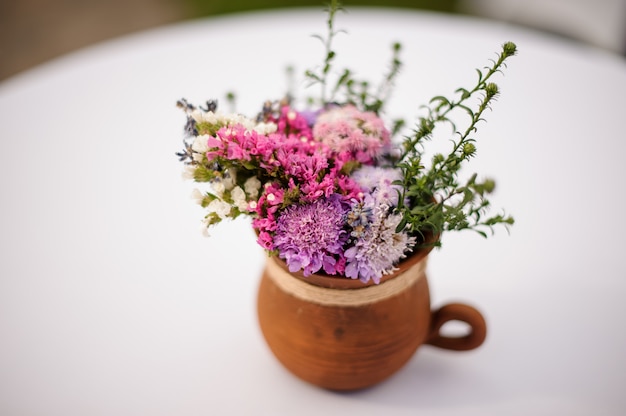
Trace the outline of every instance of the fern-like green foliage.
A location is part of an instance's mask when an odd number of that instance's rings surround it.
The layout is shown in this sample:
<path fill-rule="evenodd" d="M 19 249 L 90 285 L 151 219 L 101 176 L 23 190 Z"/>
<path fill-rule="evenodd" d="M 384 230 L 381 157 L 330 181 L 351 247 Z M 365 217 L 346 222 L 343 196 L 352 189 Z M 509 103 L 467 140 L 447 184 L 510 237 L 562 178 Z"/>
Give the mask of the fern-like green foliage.
<path fill-rule="evenodd" d="M 506 67 L 506 60 L 518 53 L 515 43 L 507 42 L 490 65 L 483 69 L 477 69 L 477 83 L 471 88 L 458 88 L 453 99 L 442 95 L 436 96 L 424 107 L 425 115 L 418 118 L 410 135 L 404 137 L 400 156 L 391 162 L 403 171 L 403 179 L 397 183 L 402 189 L 398 210 L 404 218 L 398 227 L 398 231 L 408 227 L 410 233 L 416 235 L 427 233 L 441 234 L 445 231 L 473 230 L 486 238 L 499 224 L 508 227 L 514 224 L 514 218 L 504 214 L 488 215 L 490 204 L 488 196 L 495 188 L 495 182 L 490 179 L 479 181 L 476 173 L 463 182 L 459 178 L 460 170 L 477 154 L 476 137 L 478 124 L 485 120 L 483 115 L 500 93 L 498 87 L 491 78 Z M 315 36 L 324 44 L 325 52 L 323 63 L 317 70 L 309 70 L 305 73 L 310 85 L 319 84 L 321 91 L 319 102 L 311 101 L 322 106 L 330 104 L 354 104 L 363 110 L 382 113 L 402 64 L 400 59 L 401 45 L 396 42 L 392 47 L 392 56 L 388 72 L 375 90 L 369 82 L 355 79 L 350 69 L 339 70 L 335 82 L 331 84 L 334 61 L 337 55 L 332 46 L 333 39 L 342 31 L 335 29 L 335 16 L 342 8 L 338 0 L 332 0 L 328 7 L 327 36 Z M 452 147 L 448 154 L 435 153 L 427 167 L 424 157 L 426 143 L 433 138 L 434 130 L 443 124 L 453 126 Z M 459 112 L 466 113 L 467 123 L 465 127 L 458 127 L 452 120 L 452 116 Z M 405 120 L 396 120 L 391 127 L 392 134 L 399 133 L 406 124 Z"/>
<path fill-rule="evenodd" d="M 422 232 L 428 230 L 437 233 L 470 229 L 484 236 L 498 224 L 509 226 L 514 223 L 513 217 L 501 214 L 486 216 L 490 203 L 487 197 L 495 188 L 495 182 L 490 179 L 478 181 L 475 173 L 465 182 L 459 181 L 459 172 L 477 153 L 476 142 L 477 125 L 484 120 L 483 115 L 499 94 L 499 87 L 489 79 L 503 69 L 508 58 L 516 54 L 517 50 L 515 43 L 507 42 L 490 67 L 477 71 L 478 77 L 476 85 L 472 89 L 460 88 L 456 91 L 458 97 L 454 100 L 441 96 L 434 97 L 426 107 L 426 115 L 419 118 L 412 135 L 405 137 L 403 144 L 403 153 L 397 164 L 403 171 L 403 179 L 399 184 L 403 190 L 399 209 L 404 219 L 400 227 L 408 226 L 412 232 Z M 424 144 L 432 138 L 434 130 L 441 124 L 450 124 L 453 129 L 453 144 L 450 152 L 446 155 L 438 153 L 433 156 L 427 169 L 423 162 Z M 460 128 L 449 118 L 456 111 L 466 112 L 468 123 L 464 128 Z"/>

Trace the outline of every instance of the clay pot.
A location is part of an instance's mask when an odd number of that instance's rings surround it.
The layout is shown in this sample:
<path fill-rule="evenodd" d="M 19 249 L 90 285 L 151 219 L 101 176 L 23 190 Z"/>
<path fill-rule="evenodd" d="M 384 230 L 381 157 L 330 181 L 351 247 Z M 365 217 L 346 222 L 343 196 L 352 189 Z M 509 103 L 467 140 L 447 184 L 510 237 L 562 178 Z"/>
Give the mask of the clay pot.
<path fill-rule="evenodd" d="M 298 377 L 317 386 L 333 390 L 356 390 L 374 385 L 386 379 L 404 366 L 422 343 L 457 351 L 474 349 L 481 345 L 486 335 L 485 320 L 477 309 L 463 304 L 449 304 L 431 312 L 429 289 L 425 269 L 429 249 L 419 250 L 400 264 L 398 272 L 384 277 L 379 285 L 365 285 L 357 280 L 319 275 L 305 277 L 299 273 L 290 273 L 283 261 L 274 257 L 268 258 L 258 292 L 258 317 L 261 330 L 272 352 L 285 367 Z M 468 323 L 471 332 L 460 337 L 447 337 L 439 333 L 442 325 L 452 319 Z"/>

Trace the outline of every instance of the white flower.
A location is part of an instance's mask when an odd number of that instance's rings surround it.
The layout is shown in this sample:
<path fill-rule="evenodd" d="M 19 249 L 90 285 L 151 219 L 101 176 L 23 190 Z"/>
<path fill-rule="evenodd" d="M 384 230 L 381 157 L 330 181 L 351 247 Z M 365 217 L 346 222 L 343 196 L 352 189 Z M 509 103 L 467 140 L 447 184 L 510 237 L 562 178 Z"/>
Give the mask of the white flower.
<path fill-rule="evenodd" d="M 195 188 L 192 190 L 191 197 L 196 203 L 201 205 L 203 200 L 204 200 L 204 196 L 202 192 L 197 188 Z"/>
<path fill-rule="evenodd" d="M 263 135 L 267 135 L 273 133 L 277 131 L 277 126 L 276 124 L 271 122 L 269 123 L 265 123 L 261 122 L 254 127 L 254 130 L 258 133 Z"/>
<path fill-rule="evenodd" d="M 204 238 L 205 237 L 210 237 L 209 230 L 210 224 L 208 219 L 206 218 L 202 220 L 201 225 L 201 232 Z"/>
<path fill-rule="evenodd" d="M 186 180 L 189 180 L 194 179 L 194 174 L 196 169 L 194 166 L 190 165 L 185 165 L 182 172 L 182 178 Z"/>
<path fill-rule="evenodd" d="M 196 109 L 191 114 L 192 118 L 198 123 L 206 123 L 214 125 L 220 124 L 220 122 L 224 120 L 224 116 L 220 113 L 210 111 L 206 112 Z"/>
<path fill-rule="evenodd" d="M 233 200 L 234 205 L 240 210 L 238 211 L 244 212 L 246 211 L 248 204 L 246 198 L 246 196 L 242 188 L 238 186 L 236 186 L 231 192 L 231 196 Z"/>
<path fill-rule="evenodd" d="M 198 109 L 194 109 L 190 114 L 194 121 L 198 123 L 203 122 L 203 117 L 205 113 Z"/>
<path fill-rule="evenodd" d="M 195 152 L 203 154 L 207 152 L 208 150 L 208 146 L 207 144 L 209 137 L 208 135 L 199 135 L 201 136 L 196 136 L 192 145 L 192 150 Z"/>
<path fill-rule="evenodd" d="M 229 169 L 223 180 L 224 185 L 226 190 L 230 190 L 234 188 L 233 187 L 237 185 L 236 183 L 237 173 L 235 169 Z"/>
<path fill-rule="evenodd" d="M 232 126 L 238 124 L 243 125 L 246 129 L 251 130 L 254 128 L 256 123 L 251 119 L 239 114 L 224 114 L 218 111 L 216 112 L 209 111 L 207 112 L 197 109 L 192 111 L 190 115 L 197 123 L 207 123 L 211 125 L 220 127 L 225 126 Z"/>
<path fill-rule="evenodd" d="M 229 216 L 231 209 L 231 205 L 219 199 L 214 199 L 207 207 L 209 214 L 214 213 L 221 219 L 225 219 Z"/>
<path fill-rule="evenodd" d="M 244 185 L 244 189 L 246 193 L 251 197 L 249 198 L 256 199 L 258 196 L 258 194 L 261 187 L 261 183 L 256 176 L 252 176 L 245 181 Z"/>
<path fill-rule="evenodd" d="M 224 184 L 223 181 L 218 179 L 213 182 L 212 181 L 211 187 L 213 191 L 213 194 L 220 198 L 222 198 L 224 193 L 226 189 Z"/>
<path fill-rule="evenodd" d="M 243 126 L 247 130 L 253 130 L 256 124 L 253 120 L 239 114 L 229 114 L 228 116 L 224 117 L 224 121 L 226 125 L 230 126 L 239 124 Z"/>

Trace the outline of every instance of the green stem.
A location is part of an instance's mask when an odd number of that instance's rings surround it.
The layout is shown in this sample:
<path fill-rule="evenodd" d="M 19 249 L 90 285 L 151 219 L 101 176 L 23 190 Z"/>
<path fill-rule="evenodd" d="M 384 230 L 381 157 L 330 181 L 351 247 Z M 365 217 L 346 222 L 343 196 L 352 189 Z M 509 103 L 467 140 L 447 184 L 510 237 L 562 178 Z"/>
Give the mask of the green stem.
<path fill-rule="evenodd" d="M 503 46 L 503 50 L 499 55 L 498 59 L 484 76 L 478 71 L 480 75 L 478 84 L 473 89 L 462 95 L 458 101 L 449 102 L 447 109 L 441 113 L 438 112 L 439 108 L 432 109 L 427 118 L 427 121 L 431 122 L 433 126 L 443 121 L 448 121 L 447 115 L 453 110 L 457 108 L 470 98 L 477 92 L 486 88 L 487 82 L 495 73 L 499 71 L 507 58 L 515 54 L 515 44 L 507 43 Z M 402 161 L 413 151 L 414 151 L 417 144 L 424 136 L 417 137 L 407 145 L 400 159 Z"/>
<path fill-rule="evenodd" d="M 327 105 L 326 94 L 328 75 L 332 66 L 332 61 L 335 55 L 332 49 L 332 45 L 333 39 L 336 34 L 334 27 L 334 20 L 336 12 L 340 9 L 339 0 L 332 0 L 329 6 L 327 23 L 328 27 L 328 35 L 325 42 L 325 48 L 326 54 L 322 71 L 321 84 L 321 93 L 322 105 Z"/>

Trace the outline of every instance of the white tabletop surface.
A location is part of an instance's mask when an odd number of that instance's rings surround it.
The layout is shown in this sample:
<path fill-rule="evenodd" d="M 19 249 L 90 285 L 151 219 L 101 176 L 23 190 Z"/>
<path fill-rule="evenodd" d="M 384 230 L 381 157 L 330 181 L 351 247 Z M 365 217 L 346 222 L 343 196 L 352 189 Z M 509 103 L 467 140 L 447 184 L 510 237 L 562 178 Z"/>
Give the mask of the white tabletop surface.
<path fill-rule="evenodd" d="M 255 114 L 264 99 L 281 97 L 286 87 L 283 67 L 295 63 L 298 73 L 322 60 L 322 45 L 309 35 L 325 32 L 325 15 L 320 10 L 262 13 L 195 21 L 141 33 L 88 48 L 0 83 L 0 414 L 5 415 L 346 415 L 626 415 L 626 291 L 624 191 L 626 64 L 622 58 L 573 43 L 497 23 L 413 12 L 355 9 L 339 16 L 337 25 L 349 31 L 336 42 L 341 61 L 373 80 L 386 69 L 390 43 L 399 39 L 404 45 L 404 66 L 389 113 L 409 117 L 431 96 L 474 84 L 476 67 L 483 67 L 505 41 L 516 41 L 520 51 L 498 82 L 503 92 L 479 132 L 478 155 L 472 168 L 499 180 L 493 204 L 515 215 L 517 222 L 509 235 L 502 230 L 487 241 L 469 232 L 445 236 L 442 249 L 431 254 L 429 273 L 434 307 L 456 299 L 471 303 L 485 314 L 489 328 L 487 342 L 474 352 L 456 353 L 423 346 L 405 368 L 386 382 L 365 391 L 339 395 L 299 381 L 280 366 L 265 345 L 256 323 L 255 296 L 264 256 L 245 220 L 222 225 L 206 240 L 199 231 L 202 212 L 189 197 L 193 184 L 182 181 L 175 152 L 180 149 L 184 116 L 173 104 L 182 96 L 197 104 L 235 89 L 242 113 Z"/>

